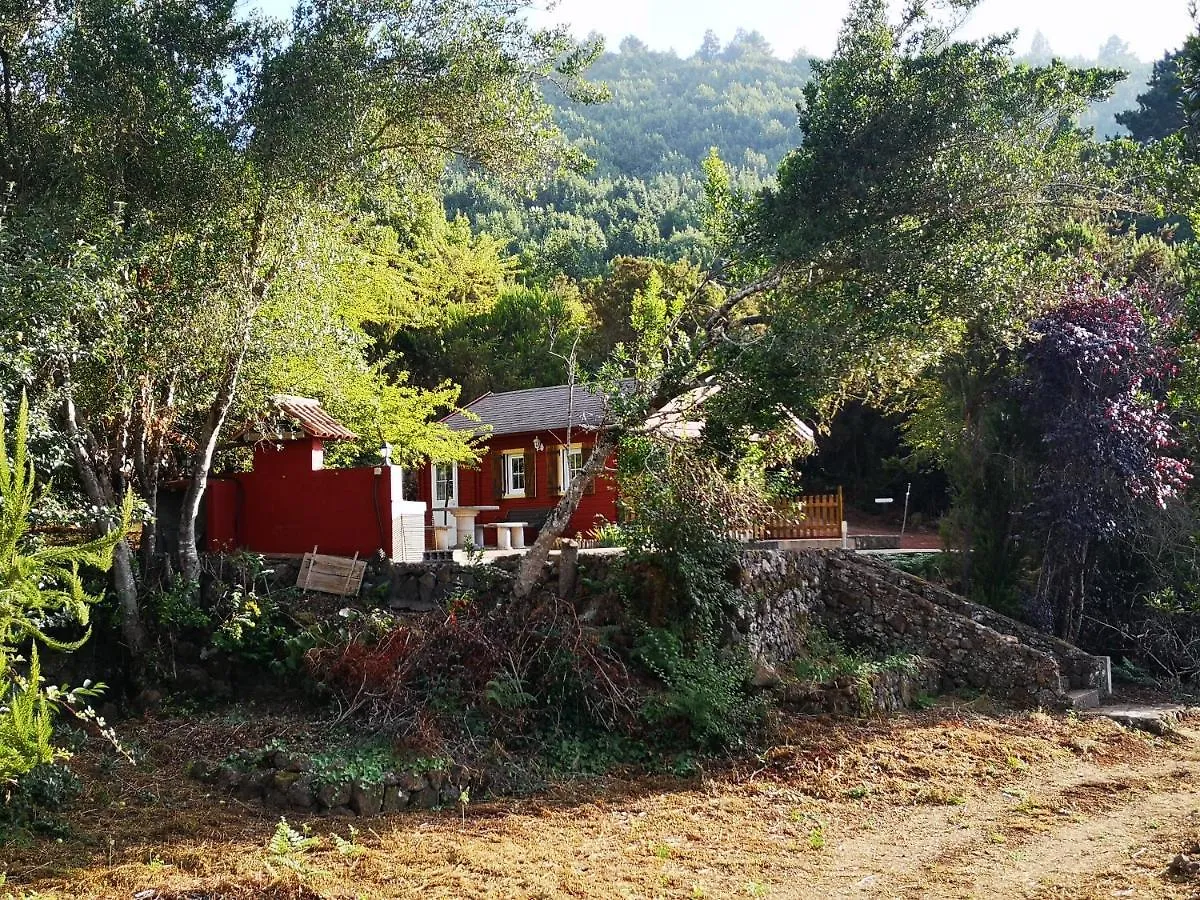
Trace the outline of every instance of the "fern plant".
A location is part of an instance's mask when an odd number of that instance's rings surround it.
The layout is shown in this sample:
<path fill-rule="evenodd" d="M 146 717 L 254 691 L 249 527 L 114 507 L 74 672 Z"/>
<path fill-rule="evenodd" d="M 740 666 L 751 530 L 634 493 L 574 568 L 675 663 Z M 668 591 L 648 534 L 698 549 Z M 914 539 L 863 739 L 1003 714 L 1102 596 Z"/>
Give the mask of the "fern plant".
<path fill-rule="evenodd" d="M 0 703 L 0 782 L 8 782 L 41 763 L 48 762 L 59 756 L 49 742 L 54 699 L 42 686 L 36 648 L 38 643 L 59 651 L 74 651 L 90 637 L 89 608 L 101 598 L 86 592 L 79 570 L 84 566 L 106 571 L 111 567 L 113 550 L 127 530 L 132 512 L 132 494 L 125 498 L 116 527 L 99 538 L 75 546 L 33 547 L 29 541 L 30 515 L 36 496 L 36 481 L 28 450 L 28 402 L 22 395 L 10 453 L 7 427 L 0 407 Z M 85 628 L 83 636 L 73 641 L 59 640 L 46 633 L 50 628 L 76 624 Z M 20 676 L 15 665 L 24 661 L 20 651 L 26 644 L 31 647 L 28 676 Z"/>
<path fill-rule="evenodd" d="M 266 865 L 267 870 L 273 877 L 277 876 L 276 866 L 289 871 L 299 878 L 316 872 L 305 859 L 305 855 L 322 844 L 320 837 L 307 835 L 307 825 L 303 833 L 291 827 L 282 816 L 267 845 L 269 860 Z"/>

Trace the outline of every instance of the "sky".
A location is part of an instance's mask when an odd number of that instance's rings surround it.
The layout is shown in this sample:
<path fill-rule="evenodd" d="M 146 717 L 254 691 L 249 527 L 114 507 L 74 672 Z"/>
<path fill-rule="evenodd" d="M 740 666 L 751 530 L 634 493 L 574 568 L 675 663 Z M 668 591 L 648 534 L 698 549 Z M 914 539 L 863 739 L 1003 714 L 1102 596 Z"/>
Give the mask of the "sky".
<path fill-rule="evenodd" d="M 787 59 L 800 50 L 823 57 L 832 51 L 841 21 L 851 0 L 614 0 L 562 0 L 547 10 L 547 0 L 533 0 L 541 7 L 534 17 L 538 23 L 567 24 L 579 38 L 596 31 L 606 37 L 609 48 L 616 49 L 624 36 L 634 35 L 656 50 L 673 49 L 685 57 L 698 49 L 705 31 L 712 29 L 724 43 L 740 28 L 762 32 L 778 55 Z M 1055 52 L 1064 56 L 1094 57 L 1102 44 L 1114 33 L 1129 44 L 1132 51 L 1145 61 L 1157 60 L 1169 49 L 1176 48 L 1193 26 L 1184 0 L 983 0 L 961 32 L 966 37 L 1019 30 L 1018 49 L 1025 50 L 1038 30 L 1046 36 Z M 274 15 L 287 15 L 293 0 L 241 0 Z"/>
<path fill-rule="evenodd" d="M 787 58 L 802 49 L 823 57 L 832 51 L 841 21 L 850 4 L 848 0 L 608 0 L 561 0 L 557 7 L 538 15 L 541 20 L 568 24 L 579 37 L 594 31 L 603 34 L 614 50 L 625 35 L 633 34 L 655 49 L 674 49 L 682 55 L 690 55 L 699 45 L 706 29 L 712 29 L 724 43 L 740 28 L 761 31 L 778 55 Z M 1185 0 L 983 0 L 961 32 L 967 38 L 1019 29 L 1018 49 L 1024 50 L 1039 29 L 1057 54 L 1092 57 L 1114 33 L 1126 41 L 1135 54 L 1146 61 L 1160 58 L 1166 50 L 1176 48 L 1193 27 Z"/>

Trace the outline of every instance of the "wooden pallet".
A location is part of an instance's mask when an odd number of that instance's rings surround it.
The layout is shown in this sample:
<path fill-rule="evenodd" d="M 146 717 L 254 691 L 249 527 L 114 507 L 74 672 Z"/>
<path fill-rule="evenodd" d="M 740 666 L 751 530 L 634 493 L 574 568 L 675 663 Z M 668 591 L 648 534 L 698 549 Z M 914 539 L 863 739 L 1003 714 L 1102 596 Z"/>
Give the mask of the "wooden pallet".
<path fill-rule="evenodd" d="M 320 592 L 343 596 L 357 595 L 361 587 L 367 562 L 359 559 L 356 553 L 353 559 L 317 554 L 315 547 L 313 552 L 304 554 L 295 585 L 303 590 Z"/>

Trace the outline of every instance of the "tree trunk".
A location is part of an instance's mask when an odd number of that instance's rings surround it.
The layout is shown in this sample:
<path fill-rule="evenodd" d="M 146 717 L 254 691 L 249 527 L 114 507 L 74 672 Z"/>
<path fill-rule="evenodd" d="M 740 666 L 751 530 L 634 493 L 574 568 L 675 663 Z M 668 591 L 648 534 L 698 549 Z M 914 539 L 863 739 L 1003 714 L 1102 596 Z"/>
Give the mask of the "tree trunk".
<path fill-rule="evenodd" d="M 603 469 L 609 457 L 616 447 L 617 438 L 613 431 L 607 430 L 599 433 L 591 454 L 579 475 L 575 477 L 540 531 L 537 538 L 521 561 L 514 584 L 514 596 L 519 599 L 528 598 L 541 582 L 548 557 L 556 542 L 568 526 L 571 518 L 577 509 L 585 491 Z"/>
<path fill-rule="evenodd" d="M 257 207 L 251 229 L 249 245 L 243 261 L 243 283 L 248 291 L 246 302 L 241 309 L 241 327 L 221 386 L 209 410 L 203 433 L 198 444 L 198 453 L 180 514 L 178 559 L 180 574 L 186 583 L 198 582 L 199 578 L 199 557 L 196 536 L 196 524 L 220 434 L 237 390 L 241 370 L 251 338 L 253 319 L 278 273 L 284 257 L 279 254 L 261 278 L 257 273 L 263 254 L 268 232 L 269 202 L 265 197 Z"/>
<path fill-rule="evenodd" d="M 147 639 L 145 628 L 140 615 L 140 604 L 130 549 L 126 540 L 122 539 L 114 550 L 112 573 L 113 585 L 122 613 L 122 633 L 132 657 L 137 660 L 144 654 Z M 68 396 L 66 402 L 64 419 L 69 443 L 84 492 L 92 503 L 101 508 L 116 506 L 116 499 L 111 487 L 104 484 L 97 473 L 97 466 L 88 447 L 87 435 L 79 426 L 68 383 Z"/>
<path fill-rule="evenodd" d="M 132 566 L 132 553 L 126 540 L 122 539 L 116 546 L 114 550 L 112 571 L 115 591 L 122 611 L 122 633 L 132 658 L 136 661 L 141 659 L 145 650 L 147 639 L 145 627 L 141 619 L 137 585 Z"/>
<path fill-rule="evenodd" d="M 203 433 L 198 444 L 199 451 L 195 462 L 191 479 L 181 508 L 179 532 L 179 566 L 181 575 L 186 583 L 199 582 L 199 557 L 196 536 L 196 523 L 207 484 L 219 436 L 235 394 L 248 339 L 247 335 L 231 364 L 226 378 L 209 410 Z"/>

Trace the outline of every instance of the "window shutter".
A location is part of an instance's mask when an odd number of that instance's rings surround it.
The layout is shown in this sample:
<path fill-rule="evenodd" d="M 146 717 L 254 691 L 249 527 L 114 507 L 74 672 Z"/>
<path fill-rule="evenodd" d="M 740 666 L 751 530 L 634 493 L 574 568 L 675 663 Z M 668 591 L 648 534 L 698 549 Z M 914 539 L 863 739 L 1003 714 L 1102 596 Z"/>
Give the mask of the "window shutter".
<path fill-rule="evenodd" d="M 504 468 L 505 458 L 502 452 L 497 451 L 493 451 L 493 493 L 494 499 L 501 499 L 505 493 L 504 482 Z"/>
<path fill-rule="evenodd" d="M 536 451 L 531 448 L 525 450 L 524 454 L 525 472 L 525 497 L 537 497 L 537 489 Z"/>
<path fill-rule="evenodd" d="M 553 496 L 561 494 L 563 490 L 561 476 L 563 468 L 563 449 L 547 450 L 547 475 L 548 493 Z"/>
<path fill-rule="evenodd" d="M 584 467 L 586 467 L 592 455 L 594 447 L 587 447 L 583 449 L 582 459 Z M 590 495 L 595 495 L 597 488 L 597 481 L 599 476 L 591 480 L 586 489 L 585 494 Z"/>

